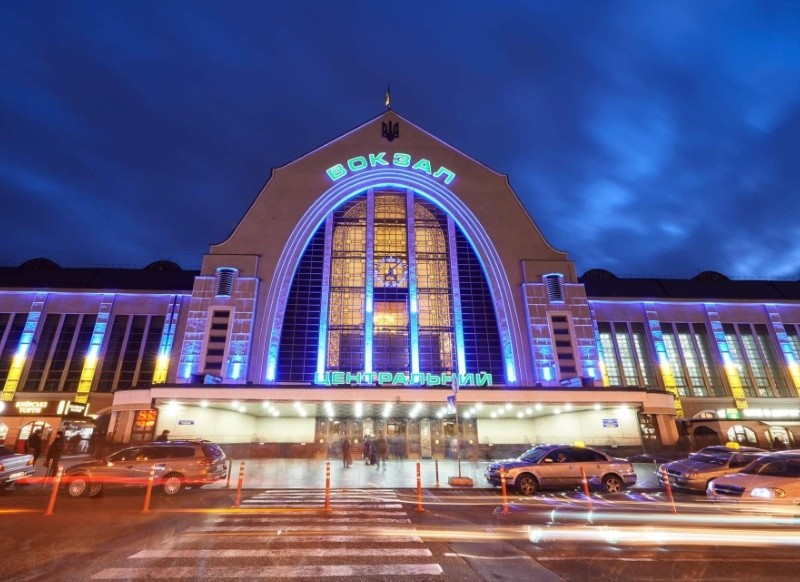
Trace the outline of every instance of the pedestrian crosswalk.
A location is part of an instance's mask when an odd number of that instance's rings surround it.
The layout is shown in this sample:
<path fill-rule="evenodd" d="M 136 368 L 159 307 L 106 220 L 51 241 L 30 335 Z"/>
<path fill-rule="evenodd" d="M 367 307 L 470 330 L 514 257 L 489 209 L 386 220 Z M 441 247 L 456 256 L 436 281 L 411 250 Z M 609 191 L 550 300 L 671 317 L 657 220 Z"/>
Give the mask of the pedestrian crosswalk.
<path fill-rule="evenodd" d="M 332 490 L 326 504 L 323 490 L 273 490 L 261 492 L 241 502 L 240 509 L 212 516 L 178 534 L 167 547 L 142 549 L 128 556 L 124 564 L 105 568 L 92 576 L 94 580 L 174 579 L 195 580 L 263 580 L 287 578 L 322 578 L 327 580 L 378 579 L 433 580 L 442 575 L 443 570 L 417 533 L 406 512 L 406 507 L 393 490 L 368 489 Z"/>

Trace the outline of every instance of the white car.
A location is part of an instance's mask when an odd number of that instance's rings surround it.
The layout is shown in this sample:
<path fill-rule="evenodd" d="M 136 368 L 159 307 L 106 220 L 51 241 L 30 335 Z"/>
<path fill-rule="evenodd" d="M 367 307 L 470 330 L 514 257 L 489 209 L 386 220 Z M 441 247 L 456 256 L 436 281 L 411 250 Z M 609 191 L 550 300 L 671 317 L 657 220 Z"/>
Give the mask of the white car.
<path fill-rule="evenodd" d="M 771 503 L 800 505 L 800 450 L 771 453 L 752 462 L 739 472 L 714 479 L 709 483 L 706 493 L 708 499 L 717 502 L 742 503 Z"/>

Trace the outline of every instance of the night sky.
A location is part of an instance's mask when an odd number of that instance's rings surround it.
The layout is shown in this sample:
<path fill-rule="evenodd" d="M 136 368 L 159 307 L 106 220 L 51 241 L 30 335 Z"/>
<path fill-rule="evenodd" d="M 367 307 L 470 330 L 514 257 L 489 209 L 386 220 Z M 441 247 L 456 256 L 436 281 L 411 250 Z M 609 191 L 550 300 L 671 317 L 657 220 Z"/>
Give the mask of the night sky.
<path fill-rule="evenodd" d="M 675 1 L 585 2 L 292 1 L 52 2 L 11 0 L 0 4 L 0 265 L 15 266 L 34 257 L 48 257 L 63 266 L 115 266 L 139 268 L 162 258 L 196 269 L 210 245 L 226 239 L 268 179 L 270 172 L 382 113 L 387 82 L 391 84 L 393 110 L 469 156 L 510 177 L 511 184 L 550 243 L 575 261 L 578 273 L 601 267 L 621 276 L 691 277 L 707 269 L 738 278 L 800 279 L 800 2 Z"/>

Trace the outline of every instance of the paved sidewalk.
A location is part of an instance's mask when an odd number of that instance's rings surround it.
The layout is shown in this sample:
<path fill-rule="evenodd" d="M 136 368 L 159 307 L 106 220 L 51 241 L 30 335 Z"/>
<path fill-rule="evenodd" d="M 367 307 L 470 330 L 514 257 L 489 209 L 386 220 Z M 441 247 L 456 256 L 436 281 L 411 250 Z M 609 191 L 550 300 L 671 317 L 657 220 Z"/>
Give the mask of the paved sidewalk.
<path fill-rule="evenodd" d="M 404 488 L 415 489 L 417 485 L 417 460 L 389 460 L 382 466 L 369 466 L 362 460 L 354 460 L 352 467 L 344 468 L 341 459 L 322 460 L 312 459 L 229 459 L 231 469 L 230 482 L 226 479 L 207 486 L 207 488 L 237 487 L 241 467 L 244 462 L 243 488 L 252 489 L 295 488 L 302 489 L 325 488 L 327 463 L 330 463 L 330 487 L 335 488 Z M 419 460 L 421 485 L 424 488 L 440 487 L 449 488 L 448 479 L 452 476 L 459 476 L 458 461 L 448 459 L 435 461 L 430 459 Z M 490 461 L 461 461 L 460 474 L 473 480 L 473 489 L 491 489 L 483 474 Z M 655 474 L 655 464 L 633 464 L 638 476 L 634 489 L 659 489 Z M 72 455 L 62 457 L 61 462 L 65 468 L 77 463 L 91 460 L 90 455 Z M 44 477 L 46 470 L 40 458 L 34 477 Z"/>

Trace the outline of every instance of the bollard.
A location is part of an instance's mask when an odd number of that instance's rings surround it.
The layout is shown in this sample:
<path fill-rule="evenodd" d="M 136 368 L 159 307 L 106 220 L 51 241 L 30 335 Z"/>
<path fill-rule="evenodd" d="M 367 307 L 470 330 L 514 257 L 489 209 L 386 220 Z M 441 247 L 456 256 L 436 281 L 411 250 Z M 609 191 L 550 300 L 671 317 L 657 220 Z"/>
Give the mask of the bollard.
<path fill-rule="evenodd" d="M 325 494 L 325 499 L 324 512 L 331 512 L 330 497 L 330 463 L 329 460 L 326 464 Z"/>
<path fill-rule="evenodd" d="M 588 482 L 585 471 L 585 469 L 582 465 L 580 468 L 581 478 L 581 482 L 584 494 L 589 502 L 591 502 L 590 491 L 589 492 Z"/>
<path fill-rule="evenodd" d="M 63 465 L 59 466 L 55 479 L 54 485 L 48 507 L 44 515 L 49 516 L 53 515 L 54 508 L 57 495 L 59 489 L 62 476 L 63 472 Z"/>
<path fill-rule="evenodd" d="M 240 508 L 241 496 L 245 470 L 245 463 L 243 460 L 240 464 L 240 467 L 234 506 L 235 510 Z"/>
<path fill-rule="evenodd" d="M 153 486 L 154 482 L 155 472 L 155 463 L 151 467 L 149 475 L 142 513 L 148 513 L 149 509 Z"/>
<path fill-rule="evenodd" d="M 232 459 L 228 459 L 228 467 L 226 483 L 225 487 L 228 488 L 230 487 L 230 483 L 232 468 Z"/>
<path fill-rule="evenodd" d="M 508 514 L 509 512 L 506 479 L 506 473 L 504 469 L 501 469 L 500 473 L 501 487 L 502 496 L 503 502 L 503 514 Z"/>
<path fill-rule="evenodd" d="M 420 462 L 416 462 L 416 470 L 417 492 L 417 505 L 416 512 L 423 512 L 424 510 L 422 504 L 422 498 L 421 475 L 421 466 Z"/>
<path fill-rule="evenodd" d="M 436 486 L 438 489 L 440 485 L 439 480 L 439 468 L 438 459 L 439 458 L 435 459 L 435 472 L 436 482 Z"/>
<path fill-rule="evenodd" d="M 668 476 L 666 467 L 662 466 L 661 470 L 661 474 L 665 487 L 667 497 L 671 505 L 673 515 L 678 513 L 676 507 L 674 500 L 670 482 Z"/>

